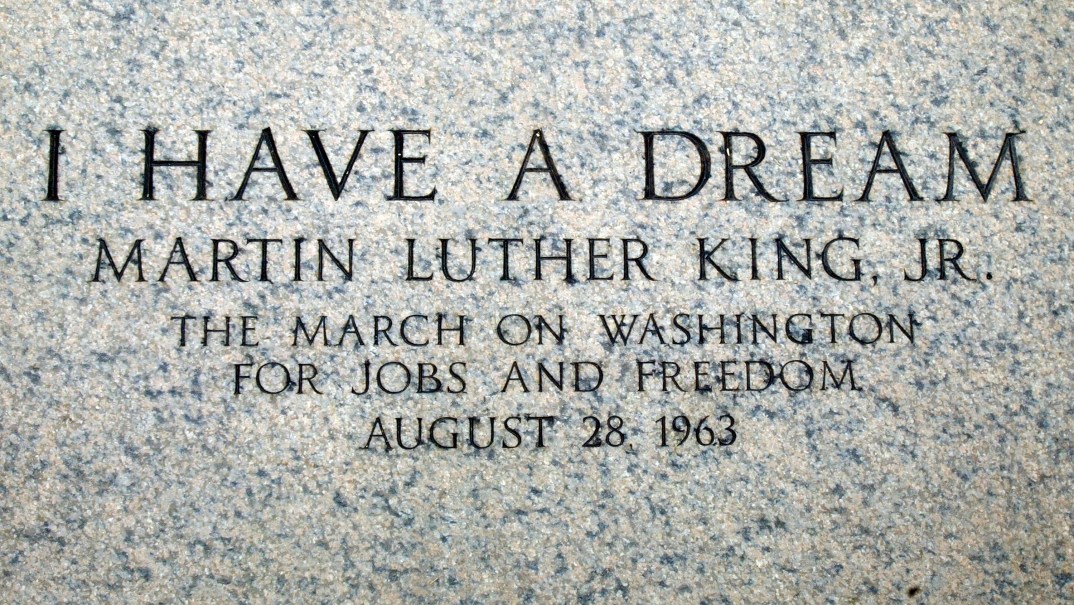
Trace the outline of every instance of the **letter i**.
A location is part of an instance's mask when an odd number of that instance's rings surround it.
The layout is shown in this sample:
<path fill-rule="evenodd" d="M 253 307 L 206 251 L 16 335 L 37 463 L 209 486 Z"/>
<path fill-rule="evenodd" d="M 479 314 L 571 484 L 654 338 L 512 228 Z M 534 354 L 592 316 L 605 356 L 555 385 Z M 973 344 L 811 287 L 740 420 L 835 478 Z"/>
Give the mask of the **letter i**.
<path fill-rule="evenodd" d="M 47 191 L 44 201 L 60 201 L 59 192 L 59 168 L 60 138 L 63 130 L 57 129 L 50 129 L 46 131 L 50 134 L 49 145 L 49 155 L 48 168 Z"/>

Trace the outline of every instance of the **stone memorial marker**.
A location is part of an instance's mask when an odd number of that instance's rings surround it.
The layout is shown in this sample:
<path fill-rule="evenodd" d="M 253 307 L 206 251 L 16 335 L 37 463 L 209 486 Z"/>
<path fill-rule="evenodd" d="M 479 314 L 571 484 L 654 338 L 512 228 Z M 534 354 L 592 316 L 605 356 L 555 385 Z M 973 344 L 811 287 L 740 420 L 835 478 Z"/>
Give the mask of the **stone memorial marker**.
<path fill-rule="evenodd" d="M 1074 600 L 1074 320 L 1072 316 L 1074 11 L 1061 3 L 661 3 L 369 3 L 45 2 L 0 6 L 0 601 L 16 603 L 917 603 L 1048 603 Z"/>

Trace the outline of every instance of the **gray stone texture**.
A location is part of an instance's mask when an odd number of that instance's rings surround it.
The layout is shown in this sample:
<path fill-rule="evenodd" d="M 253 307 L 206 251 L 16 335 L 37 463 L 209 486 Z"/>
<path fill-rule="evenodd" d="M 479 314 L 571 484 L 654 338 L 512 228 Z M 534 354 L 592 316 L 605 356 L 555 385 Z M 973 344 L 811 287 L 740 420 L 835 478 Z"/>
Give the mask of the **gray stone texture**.
<path fill-rule="evenodd" d="M 582 3 L 373 3 L 356 6 L 294 2 L 42 2 L 0 5 L 0 596 L 4 602 L 750 603 L 1069 602 L 1074 594 L 1072 332 L 1072 12 L 1064 3 Z M 497 281 L 497 258 L 482 257 L 481 278 L 469 283 L 405 282 L 405 238 L 538 238 L 639 237 L 651 244 L 654 282 Z M 913 313 L 919 322 L 913 343 L 708 346 L 606 345 L 596 313 Z M 630 375 L 636 359 L 854 359 L 861 391 L 635 393 Z M 696 238 L 826 238 L 856 236 L 875 283 L 790 279 L 733 283 L 696 280 Z M 205 260 L 211 238 L 357 238 L 354 281 L 211 282 Z M 550 447 L 459 451 L 363 449 L 373 417 L 508 416 L 519 412 L 559 417 Z M 290 347 L 289 323 L 295 316 L 439 313 L 474 316 L 466 347 Z M 683 129 L 704 138 L 714 156 L 713 179 L 700 195 L 682 202 L 642 202 L 642 130 Z M 468 363 L 466 394 L 353 396 L 348 389 L 365 359 Z M 1016 131 L 1029 202 L 1013 202 L 1008 167 L 987 202 L 962 178 L 958 202 L 944 202 L 948 131 L 958 131 L 986 172 L 1006 132 Z M 600 360 L 609 374 L 597 394 L 498 392 L 510 360 Z M 232 394 L 230 363 L 273 359 L 322 367 L 324 396 Z M 191 171 L 163 170 L 154 201 L 141 201 L 143 129 L 153 127 L 164 157 L 192 156 L 195 129 L 211 129 L 208 201 L 194 201 Z M 740 201 L 723 201 L 721 130 L 757 132 L 769 146 L 758 174 L 783 203 L 762 201 L 740 174 Z M 178 347 L 173 315 L 259 315 L 259 348 Z M 655 419 L 664 414 L 712 415 L 733 413 L 739 440 L 726 448 L 655 447 Z M 959 239 L 980 281 L 907 282 L 919 237 Z M 392 128 L 430 128 L 427 164 L 407 166 L 414 191 L 437 187 L 434 202 L 392 202 Z M 802 203 L 798 130 L 838 131 L 832 168 L 818 168 L 818 188 L 846 190 L 843 203 Z M 566 315 L 566 343 L 511 347 L 496 341 L 495 319 L 507 313 Z M 122 247 L 145 238 L 147 283 L 91 283 L 99 237 Z M 504 201 L 534 128 L 542 128 L 573 200 L 561 202 L 543 175 L 528 175 L 518 201 Z M 231 200 L 264 127 L 271 127 L 299 201 L 286 201 L 273 175 L 255 175 L 243 201 Z M 878 175 L 871 202 L 855 202 L 884 130 L 891 130 L 924 201 L 909 201 L 896 175 Z M 303 129 L 319 128 L 339 171 L 360 129 L 374 129 L 341 199 L 332 199 Z M 618 414 L 631 426 L 630 448 L 581 448 L 588 414 Z M 202 280 L 154 282 L 177 236 L 183 237 Z M 63 128 L 62 202 L 44 202 L 49 128 Z M 682 155 L 660 168 L 681 191 L 696 170 Z"/>

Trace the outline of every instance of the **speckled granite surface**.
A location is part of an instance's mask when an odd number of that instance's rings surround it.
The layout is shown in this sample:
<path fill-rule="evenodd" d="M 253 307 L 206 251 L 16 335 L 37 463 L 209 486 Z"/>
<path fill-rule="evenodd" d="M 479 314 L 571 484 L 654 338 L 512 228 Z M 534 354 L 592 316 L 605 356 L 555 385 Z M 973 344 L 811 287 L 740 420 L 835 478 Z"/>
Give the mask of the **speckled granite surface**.
<path fill-rule="evenodd" d="M 607 3 L 473 8 L 453 3 L 340 7 L 304 3 L 44 2 L 0 6 L 0 600 L 17 603 L 176 602 L 714 603 L 819 602 L 1043 603 L 1074 600 L 1072 332 L 1072 13 L 1059 3 L 909 3 L 882 9 L 858 2 L 647 6 Z M 661 392 L 658 376 L 637 393 L 638 360 L 678 361 L 690 386 L 694 360 L 852 360 L 858 388 Z M 817 342 L 661 345 L 655 337 L 623 346 L 609 344 L 598 315 L 636 314 L 670 323 L 674 314 L 812 314 Z M 526 415 L 556 416 L 543 448 L 534 447 L 536 422 L 525 424 L 523 448 L 390 450 L 369 435 L 378 416 L 392 434 L 394 419 Z M 678 202 L 642 201 L 645 130 L 688 130 L 708 144 L 714 175 L 700 195 Z M 621 237 L 645 240 L 653 279 L 566 282 L 555 260 L 534 280 L 531 242 L 540 236 L 557 253 L 564 237 L 574 239 L 577 272 L 586 272 L 585 238 L 608 238 L 612 273 Z M 1028 202 L 1015 202 L 1008 164 L 985 202 L 961 172 L 958 202 L 944 202 L 950 132 L 958 132 L 985 177 L 1006 133 L 1015 131 Z M 354 395 L 366 362 L 436 363 L 446 388 L 450 363 L 465 363 L 465 393 Z M 422 347 L 373 343 L 374 316 L 469 316 L 465 345 Z M 602 363 L 606 378 L 594 393 L 500 391 L 515 359 L 532 387 L 537 361 Z M 316 364 L 316 393 L 234 393 L 234 363 Z M 768 156 L 756 173 L 781 204 L 764 201 L 740 171 L 735 184 L 740 201 L 724 201 L 724 130 L 763 136 Z M 154 200 L 142 200 L 144 130 L 153 128 L 161 158 L 191 159 L 197 130 L 208 130 L 208 200 L 196 201 L 192 169 L 159 169 Z M 729 446 L 659 446 L 659 417 L 733 415 L 738 438 Z M 417 274 L 438 271 L 437 239 L 449 237 L 460 255 L 471 237 L 481 245 L 477 280 L 406 281 L 407 237 L 417 241 Z M 874 345 L 819 333 L 833 315 L 915 316 L 913 343 L 890 330 Z M 911 281 L 919 238 L 962 242 L 967 279 Z M 565 316 L 565 342 L 512 347 L 497 340 L 496 321 L 508 314 Z M 731 239 L 716 261 L 747 275 L 749 237 L 761 242 L 761 280 L 698 280 L 697 238 Z M 258 347 L 201 345 L 195 329 L 202 316 L 257 316 Z M 547 173 L 527 173 L 516 202 L 506 199 L 534 129 L 540 128 L 572 200 L 561 202 Z M 858 239 L 866 279 L 847 283 L 824 277 L 818 247 L 840 235 Z M 857 202 L 883 131 L 890 131 L 922 201 L 912 201 L 895 173 L 877 174 L 870 202 Z M 353 314 L 365 344 L 292 346 L 294 319 L 323 316 L 336 333 Z M 265 127 L 270 127 L 297 200 L 288 200 L 275 175 L 255 172 L 241 200 L 233 199 Z M 339 174 L 361 130 L 372 130 L 338 201 L 330 192 L 304 129 L 318 129 Z M 844 202 L 802 203 L 800 131 L 835 131 L 838 140 L 817 140 L 817 193 L 845 192 Z M 142 238 L 146 282 L 93 280 L 102 238 L 120 260 Z M 437 191 L 434 201 L 393 201 L 393 129 L 428 129 L 431 138 L 409 137 L 408 192 Z M 288 279 L 293 266 L 273 260 L 273 284 L 257 280 L 257 252 L 248 238 L 280 238 L 279 259 L 306 237 L 304 281 Z M 688 148 L 662 140 L 661 192 L 683 192 L 697 175 Z M 780 236 L 795 253 L 812 238 L 815 276 L 775 280 L 773 240 Z M 625 445 L 583 448 L 590 416 L 620 415 L 628 432 Z M 213 238 L 241 243 L 234 269 L 249 281 L 211 280 Z M 354 238 L 354 277 L 346 282 L 332 264 L 314 280 L 317 237 L 342 256 Z M 44 201 L 50 129 L 63 129 L 59 202 Z M 516 281 L 499 281 L 500 250 L 488 238 L 519 238 Z M 180 236 L 199 281 L 176 264 L 158 281 Z M 179 347 L 176 316 L 191 315 L 191 346 Z M 734 140 L 736 158 L 749 159 L 749 142 Z"/>

